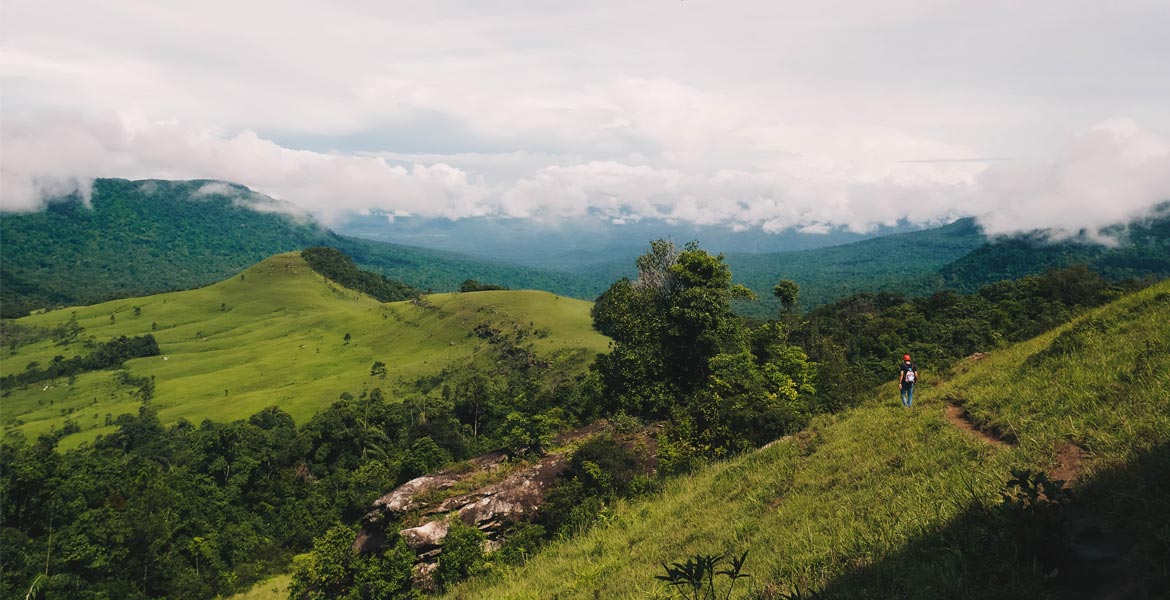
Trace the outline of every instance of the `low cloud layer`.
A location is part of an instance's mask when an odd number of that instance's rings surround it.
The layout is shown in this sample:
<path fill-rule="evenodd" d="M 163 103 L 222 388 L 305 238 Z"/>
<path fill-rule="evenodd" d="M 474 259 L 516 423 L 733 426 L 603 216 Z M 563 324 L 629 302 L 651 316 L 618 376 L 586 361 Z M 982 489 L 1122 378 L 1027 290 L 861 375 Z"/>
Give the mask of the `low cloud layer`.
<path fill-rule="evenodd" d="M 70 6 L 18 0 L 6 3 L 0 30 L 0 209 L 35 210 L 46 198 L 81 189 L 96 177 L 211 179 L 238 182 L 332 223 L 365 211 L 451 218 L 502 216 L 557 221 L 594 213 L 618 222 L 649 218 L 744 228 L 822 232 L 841 226 L 860 231 L 897 222 L 933 223 L 975 215 L 992 234 L 1042 228 L 1068 236 L 1141 216 L 1169 197 L 1170 78 L 1164 76 L 1170 14 L 1158 0 L 1049 0 L 995 4 L 930 0 L 723 3 L 602 0 L 587 3 L 471 2 L 227 2 L 152 4 L 123 0 Z"/>
<path fill-rule="evenodd" d="M 1170 139 L 1123 120 L 1106 122 L 1070 138 L 1050 160 L 907 164 L 894 162 L 844 166 L 807 157 L 771 168 L 718 168 L 709 171 L 608 160 L 533 167 L 528 157 L 495 156 L 495 162 L 512 162 L 517 171 L 531 170 L 511 180 L 490 181 L 478 172 L 441 162 L 407 164 L 380 156 L 291 150 L 248 130 L 232 134 L 165 123 L 135 123 L 111 113 L 100 117 L 57 114 L 49 125 L 26 122 L 7 123 L 0 200 L 5 211 L 36 210 L 48 198 L 77 190 L 88 198 L 90 180 L 103 176 L 179 179 L 206 178 L 241 183 L 331 223 L 351 214 L 373 211 L 456 219 L 489 215 L 558 221 L 596 213 L 617 221 L 655 218 L 694 224 L 816 232 L 843 226 L 859 232 L 900 221 L 929 224 L 974 215 L 991 235 L 1049 228 L 1056 236 L 1087 232 L 1091 238 L 1100 228 L 1142 217 L 1170 198 Z M 460 159 L 473 163 L 491 158 L 480 156 Z M 260 210 L 277 210 L 279 205 L 261 205 Z"/>

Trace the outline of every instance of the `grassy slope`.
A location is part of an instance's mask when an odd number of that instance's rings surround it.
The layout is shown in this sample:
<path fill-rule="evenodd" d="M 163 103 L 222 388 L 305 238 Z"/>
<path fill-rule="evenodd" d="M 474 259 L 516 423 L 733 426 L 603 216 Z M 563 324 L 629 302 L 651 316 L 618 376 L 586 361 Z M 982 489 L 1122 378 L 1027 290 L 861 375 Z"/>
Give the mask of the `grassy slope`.
<path fill-rule="evenodd" d="M 301 423 L 344 391 L 356 393 L 365 388 L 381 387 L 391 398 L 400 393 L 400 380 L 428 374 L 470 358 L 487 344 L 469 333 L 480 322 L 550 329 L 548 338 L 529 337 L 539 355 L 563 354 L 563 359 L 588 363 L 588 356 L 605 349 L 608 341 L 590 328 L 589 303 L 535 291 L 428 295 L 435 308 L 423 308 L 407 302 L 382 304 L 366 296 L 331 284 L 310 269 L 297 252 L 273 257 L 230 279 L 202 289 L 128 299 L 25 317 L 19 323 L 48 326 L 64 323 L 75 313 L 86 334 L 102 342 L 119 335 L 155 334 L 164 356 L 127 361 L 131 374 L 157 378 L 154 403 L 164 423 L 184 418 L 197 422 L 205 418 L 221 421 L 245 418 L 267 406 L 278 405 Z M 138 402 L 128 386 L 118 385 L 114 371 L 83 373 L 71 387 L 62 380 L 45 390 L 43 384 L 15 392 L 4 400 L 4 422 L 22 418 L 26 435 L 34 436 L 65 424 L 63 411 L 76 410 L 73 418 L 84 430 L 62 440 L 65 448 L 109 431 L 103 416 L 137 411 Z M 34 359 L 44 365 L 56 354 L 68 356 L 84 351 L 78 343 L 62 349 L 48 340 L 20 347 L 15 355 L 4 354 L 2 371 L 19 370 Z M 368 375 L 374 361 L 383 361 L 390 370 L 386 382 Z M 342 342 L 346 332 L 353 336 L 350 344 Z"/>
<path fill-rule="evenodd" d="M 1141 496 L 1142 480 L 1126 482 L 1125 473 L 1141 462 L 1164 482 L 1170 475 L 1165 456 L 1170 429 L 1170 281 L 1093 312 L 1056 331 L 963 365 L 946 381 L 935 385 L 940 375 L 926 372 L 914 410 L 902 410 L 892 385 L 867 404 L 842 414 L 817 418 L 807 432 L 763 450 L 711 466 L 690 477 L 672 480 L 660 495 L 617 505 L 611 518 L 580 537 L 552 544 L 523 567 L 457 587 L 448 598 L 595 598 L 666 597 L 654 576 L 660 572 L 659 562 L 681 560 L 696 553 L 750 551 L 746 569 L 756 590 L 829 589 L 835 597 L 928 598 L 976 596 L 968 558 L 948 544 L 964 535 L 963 519 L 994 503 L 1011 467 L 1052 468 L 1058 447 L 1070 439 L 1082 445 L 1090 456 L 1081 486 L 1090 508 L 1136 530 L 1170 533 L 1166 507 Z M 1020 439 L 1018 447 L 999 450 L 950 425 L 943 415 L 945 397 L 961 397 L 975 417 L 1002 426 Z M 1015 581 L 1013 591 L 1025 598 L 1041 593 L 1037 578 Z"/>
<path fill-rule="evenodd" d="M 246 591 L 230 596 L 228 600 L 288 600 L 288 589 L 292 582 L 292 575 L 279 575 L 255 584 L 252 588 Z"/>

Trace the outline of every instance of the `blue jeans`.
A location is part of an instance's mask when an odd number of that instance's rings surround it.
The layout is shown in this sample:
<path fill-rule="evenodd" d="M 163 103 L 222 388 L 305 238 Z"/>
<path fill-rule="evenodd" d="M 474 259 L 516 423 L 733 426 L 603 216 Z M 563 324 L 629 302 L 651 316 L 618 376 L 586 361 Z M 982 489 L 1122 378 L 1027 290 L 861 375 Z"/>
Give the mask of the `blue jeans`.
<path fill-rule="evenodd" d="M 902 404 L 906 407 L 912 406 L 914 383 L 903 384 L 901 388 L 901 398 Z"/>

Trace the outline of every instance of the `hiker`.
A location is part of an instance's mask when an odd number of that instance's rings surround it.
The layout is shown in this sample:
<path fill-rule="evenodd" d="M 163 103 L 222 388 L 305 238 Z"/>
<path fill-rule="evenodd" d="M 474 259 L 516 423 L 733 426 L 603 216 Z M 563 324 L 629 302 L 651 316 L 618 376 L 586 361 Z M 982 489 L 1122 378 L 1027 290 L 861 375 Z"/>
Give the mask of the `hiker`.
<path fill-rule="evenodd" d="M 917 368 L 911 360 L 910 354 L 903 354 L 903 361 L 899 366 L 899 381 L 901 392 L 901 400 L 904 407 L 912 407 L 913 389 L 918 377 Z"/>

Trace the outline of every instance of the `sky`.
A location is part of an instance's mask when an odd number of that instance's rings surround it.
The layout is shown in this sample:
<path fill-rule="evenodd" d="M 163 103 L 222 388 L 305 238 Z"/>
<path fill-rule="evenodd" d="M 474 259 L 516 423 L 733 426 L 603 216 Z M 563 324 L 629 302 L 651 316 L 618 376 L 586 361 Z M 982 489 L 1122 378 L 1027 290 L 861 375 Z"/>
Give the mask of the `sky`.
<path fill-rule="evenodd" d="M 212 179 L 236 182 L 295 205 L 328 224 L 373 211 L 423 217 L 517 217 L 559 223 L 594 214 L 618 223 L 650 218 L 693 224 L 815 232 L 841 228 L 861 232 L 899 223 L 933 224 L 974 215 L 990 234 L 1049 228 L 1056 236 L 1086 233 L 1149 215 L 1170 193 L 1170 2 L 1057 0 L 954 2 L 935 0 L 714 1 L 684 0 L 573 2 L 213 1 L 108 0 L 104 3 L 6 0 L 0 1 L 0 210 L 36 210 L 48 198 L 75 191 L 87 194 L 93 177 Z"/>

